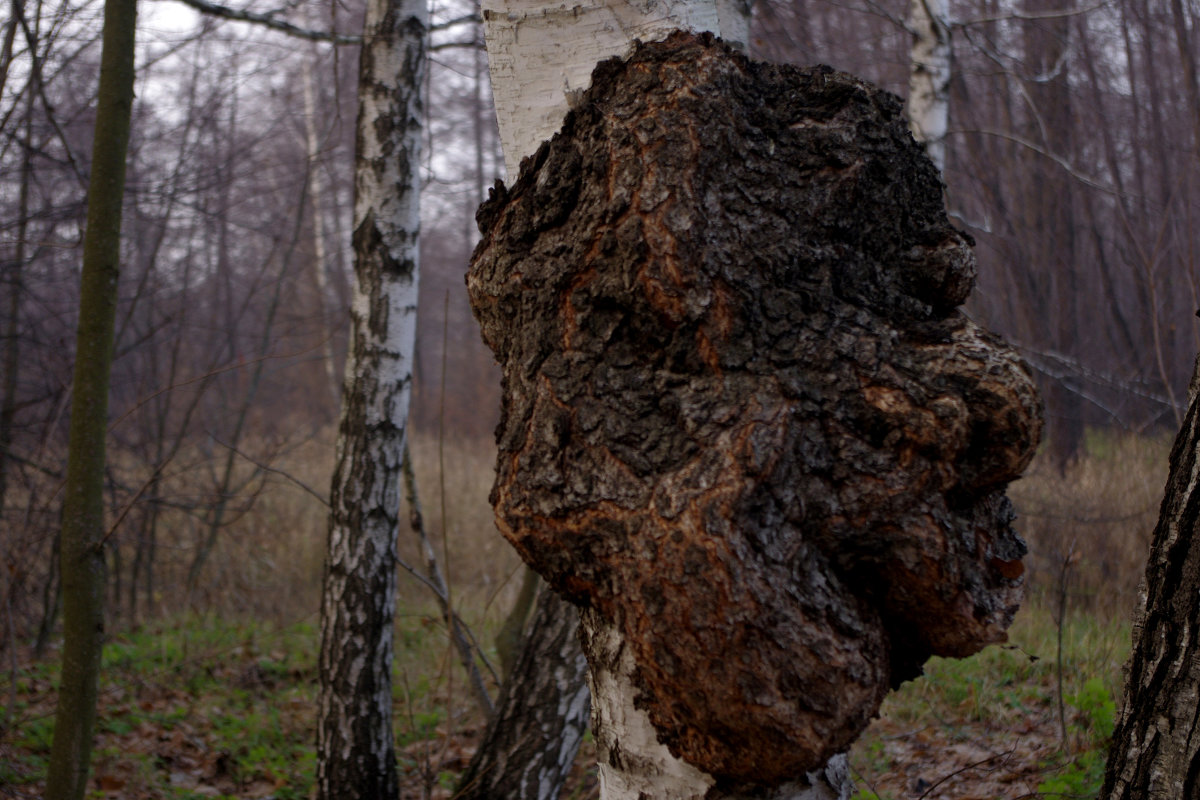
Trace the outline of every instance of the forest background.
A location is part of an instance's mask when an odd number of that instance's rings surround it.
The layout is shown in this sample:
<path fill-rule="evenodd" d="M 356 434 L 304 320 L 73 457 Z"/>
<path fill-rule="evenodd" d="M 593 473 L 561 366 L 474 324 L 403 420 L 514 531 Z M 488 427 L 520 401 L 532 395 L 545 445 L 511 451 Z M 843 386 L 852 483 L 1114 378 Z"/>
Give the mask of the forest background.
<path fill-rule="evenodd" d="M 335 425 L 346 348 L 357 50 L 193 12 L 174 0 L 145 0 L 142 12 L 112 393 L 107 485 L 110 643 L 102 726 L 114 763 L 96 769 L 96 789 L 128 796 L 165 791 L 306 794 L 312 662 Z M 1030 476 L 1013 490 L 1030 545 L 1031 610 L 1016 642 L 1039 663 L 1008 650 L 992 658 L 1042 690 L 1017 697 L 1058 748 L 1035 757 L 1030 791 L 1053 792 L 1055 776 L 1084 774 L 1117 682 L 1128 619 L 1162 491 L 1167 443 L 1182 417 L 1193 356 L 1200 347 L 1197 200 L 1200 193 L 1200 93 L 1194 1 L 982 0 L 950 3 L 954 54 L 945 176 L 950 216 L 976 239 L 981 276 L 967 312 L 1017 345 L 1035 373 L 1047 403 L 1048 437 Z M 0 649 L 3 662 L 0 791 L 36 793 L 53 690 L 58 598 L 56 556 L 102 3 L 13 0 L 0 39 Z M 462 276 L 475 240 L 474 211 L 502 170 L 476 8 L 468 3 L 434 4 L 423 192 L 421 287 L 412 433 L 427 526 L 438 542 L 457 605 L 484 642 L 515 601 L 520 565 L 492 526 L 488 498 L 499 379 L 468 310 Z M 756 4 L 751 54 L 773 61 L 832 64 L 906 95 L 911 47 L 904 2 L 798 0 Z M 437 793 L 479 724 L 463 681 L 448 668 L 436 605 L 419 580 L 403 581 L 397 710 L 404 750 L 423 794 Z M 1011 687 L 1014 675 L 995 677 L 985 659 L 969 673 L 944 675 L 935 702 L 1015 729 L 1004 701 L 980 699 L 979 686 Z M 359 31 L 358 3 L 248 7 L 304 29 Z M 246 732 L 221 726 L 264 699 L 277 713 L 262 726 L 282 736 L 249 748 L 231 744 Z M 859 768 L 894 774 L 890 744 L 907 738 L 869 742 Z M 194 756 L 167 722 L 183 708 L 201 719 Z M 407 563 L 420 564 L 419 545 L 401 532 Z M 219 712 L 198 711 L 220 686 Z M 124 749 L 146 756 L 132 766 L 115 755 Z M 297 703 L 270 703 L 285 688 Z"/>

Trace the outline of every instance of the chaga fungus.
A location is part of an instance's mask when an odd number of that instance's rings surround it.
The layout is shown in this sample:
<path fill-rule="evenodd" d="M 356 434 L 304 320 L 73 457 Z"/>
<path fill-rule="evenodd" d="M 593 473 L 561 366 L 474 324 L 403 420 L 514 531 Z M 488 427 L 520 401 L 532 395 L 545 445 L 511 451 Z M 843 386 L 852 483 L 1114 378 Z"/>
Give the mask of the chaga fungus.
<path fill-rule="evenodd" d="M 826 67 L 803 69 L 752 62 L 709 37 L 678 33 L 660 44 L 639 45 L 630 59 L 599 64 L 592 87 L 555 137 L 527 161 L 512 189 L 499 188 L 478 214 L 483 234 L 468 276 L 472 306 L 505 377 L 497 476 L 492 498 L 503 534 L 555 589 L 616 625 L 635 654 L 640 704 L 672 752 L 720 779 L 775 784 L 816 768 L 859 736 L 889 688 L 916 675 L 929 655 L 965 656 L 1002 639 L 1022 596 L 1023 543 L 1014 531 L 1005 486 L 1027 466 L 1040 436 L 1042 411 L 1030 375 L 1015 353 L 957 311 L 975 282 L 973 242 L 946 220 L 939 175 L 905 128 L 897 97 Z"/>

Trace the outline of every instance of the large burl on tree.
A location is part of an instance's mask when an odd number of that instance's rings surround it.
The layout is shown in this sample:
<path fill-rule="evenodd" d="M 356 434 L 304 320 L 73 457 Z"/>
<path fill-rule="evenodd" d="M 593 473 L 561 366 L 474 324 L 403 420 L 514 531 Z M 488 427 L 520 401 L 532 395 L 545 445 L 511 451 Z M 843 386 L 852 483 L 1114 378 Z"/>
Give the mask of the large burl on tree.
<path fill-rule="evenodd" d="M 908 133 L 897 97 L 829 68 L 800 69 L 752 62 L 709 37 L 678 33 L 663 43 L 638 46 L 630 59 L 604 62 L 559 134 L 525 162 L 513 189 L 498 185 L 478 216 L 483 235 L 467 278 L 473 307 L 505 376 L 497 478 L 492 497 L 502 532 L 556 590 L 619 630 L 636 663 L 637 702 L 672 753 L 720 779 L 770 785 L 802 775 L 848 747 L 874 716 L 888 688 L 917 675 L 929 655 L 965 656 L 1002 639 L 1021 598 L 1024 544 L 1011 527 L 1014 515 L 1003 490 L 1028 463 L 1040 436 L 1041 408 L 1029 373 L 1013 351 L 957 311 L 975 283 L 970 238 L 947 223 L 938 173 Z"/>

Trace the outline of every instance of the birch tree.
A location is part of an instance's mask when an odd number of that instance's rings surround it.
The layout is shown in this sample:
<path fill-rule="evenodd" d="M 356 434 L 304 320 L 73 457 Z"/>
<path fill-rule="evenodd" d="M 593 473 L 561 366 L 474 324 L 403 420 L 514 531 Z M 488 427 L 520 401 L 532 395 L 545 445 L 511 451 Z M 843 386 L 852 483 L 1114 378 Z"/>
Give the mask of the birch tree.
<path fill-rule="evenodd" d="M 950 83 L 952 74 L 952 50 L 948 0 L 911 0 L 908 23 L 913 40 L 911 52 L 908 105 L 907 109 L 910 128 L 916 140 L 925 144 L 926 152 L 941 173 L 945 170 L 946 137 L 948 129 Z"/>
<path fill-rule="evenodd" d="M 898 125 L 898 109 L 846 76 L 746 66 L 704 43 L 675 34 L 660 48 L 639 48 L 628 68 L 611 59 L 594 72 L 592 89 L 577 81 L 554 41 L 572 41 L 573 28 L 551 10 L 485 11 L 485 21 L 531 25 L 529 33 L 487 34 L 507 163 L 539 140 L 545 129 L 523 119 L 549 117 L 547 95 L 576 110 L 560 133 L 524 164 L 512 190 L 500 187 L 478 215 L 484 236 L 468 279 L 473 308 L 506 376 L 495 502 L 502 531 L 555 588 L 581 607 L 604 798 L 845 798 L 851 790 L 842 753 L 878 707 L 887 686 L 915 675 L 927 654 L 965 655 L 1002 636 L 1019 597 L 1021 544 L 1001 487 L 1028 463 L 1041 427 L 1030 376 L 1008 351 L 984 346 L 979 332 L 954 310 L 973 285 L 974 263 L 964 239 L 944 222 L 939 179 Z M 731 343 L 765 317 L 798 319 L 825 306 L 825 299 L 801 300 L 791 285 L 759 286 L 771 258 L 732 244 L 744 234 L 758 253 L 764 240 L 820 249 L 821 235 L 775 216 L 797 206 L 842 231 L 870 237 L 868 219 L 894 218 L 911 201 L 931 214 L 921 247 L 910 251 L 913 296 L 885 300 L 865 285 L 834 290 L 915 309 L 945 322 L 957 356 L 929 361 L 895 352 L 893 365 L 924 383 L 946 367 L 961 375 L 967 395 L 943 400 L 975 420 L 945 440 L 945 455 L 966 453 L 956 437 L 1000 425 L 984 438 L 1013 445 L 1002 453 L 977 451 L 939 479 L 936 493 L 914 500 L 930 536 L 945 563 L 920 567 L 904 555 L 875 622 L 857 600 L 833 599 L 849 586 L 824 569 L 816 541 L 840 541 L 843 533 L 816 534 L 823 513 L 835 528 L 850 519 L 865 550 L 913 547 L 870 533 L 874 524 L 893 532 L 916 520 L 911 509 L 858 497 L 849 509 L 819 489 L 807 496 L 797 487 L 822 469 L 814 462 L 778 479 L 791 499 L 770 501 L 752 486 L 791 457 L 784 453 L 809 435 L 774 428 L 788 413 L 742 382 L 752 354 L 772 350 L 770 341 Z M 798 169 L 809 178 L 777 178 L 802 187 L 834 165 L 861 164 L 864 155 L 839 154 L 818 166 L 801 155 L 858 138 L 846 131 L 823 133 L 844 112 L 843 103 L 873 106 L 899 150 L 863 173 L 896 176 L 893 183 L 848 191 L 859 200 L 913 192 L 888 212 L 839 205 L 844 189 L 822 186 L 805 199 L 768 187 L 777 173 Z M 883 451 L 900 444 L 912 419 L 909 389 L 866 401 L 889 408 L 880 424 L 897 429 Z M 617 33 L 640 29 L 618 9 L 602 24 L 582 14 L 585 32 L 608 31 L 616 56 L 628 52 Z M 745 298 L 782 296 L 794 297 L 796 318 L 785 311 L 736 312 Z M 738 91 L 758 110 L 793 105 L 798 114 L 765 131 Z M 976 501 L 946 517 L 937 494 L 959 483 Z M 856 445 L 829 444 L 852 473 L 876 462 Z M 512 100 L 501 87 L 514 76 L 541 101 Z M 960 524 L 988 534 L 961 552 L 953 529 Z M 868 478 L 868 483 L 930 488 L 923 477 Z M 749 564 L 760 547 L 784 570 L 776 576 Z M 807 134 L 822 142 L 776 154 L 776 146 Z M 951 606 L 966 595 L 974 609 L 967 618 Z M 800 516 L 818 515 L 793 530 L 788 505 Z M 825 418 L 839 418 L 843 397 L 824 409 Z M 776 432 L 749 443 L 759 423 Z M 893 630 L 878 640 L 868 632 L 876 623 Z M 813 352 L 812 362 L 841 363 Z"/>
<path fill-rule="evenodd" d="M 419 163 L 428 12 L 424 0 L 372 0 L 367 7 L 360 61 L 353 243 L 356 281 L 351 312 L 352 328 L 331 494 L 328 550 L 323 587 L 318 720 L 318 797 L 335 800 L 395 798 L 399 790 L 393 741 L 391 675 L 401 480 L 415 337 L 418 281 Z"/>
<path fill-rule="evenodd" d="M 90 763 L 104 629 L 105 561 L 104 482 L 109 393 L 121 248 L 121 226 L 127 154 L 134 96 L 134 48 L 136 24 L 136 0 L 106 0 L 100 75 L 88 197 L 68 451 L 67 478 L 64 490 L 60 552 L 64 635 L 61 678 L 46 791 L 47 800 L 79 800 L 84 797 Z"/>
<path fill-rule="evenodd" d="M 557 131 L 570 107 L 588 87 L 595 64 L 607 57 L 628 55 L 634 41 L 659 39 L 676 29 L 717 32 L 743 50 L 749 37 L 750 4 L 744 0 L 679 0 L 648 6 L 598 1 L 567 10 L 535 1 L 484 2 L 482 7 L 494 102 L 507 172 L 511 181 L 519 174 L 521 162 Z M 589 690 L 580 684 L 576 632 L 575 611 L 568 605 L 544 596 L 525 641 L 519 668 L 507 684 L 496 715 L 459 788 L 464 796 L 481 798 L 498 795 L 545 800 L 556 797 L 579 744 L 582 724 L 570 699 L 588 701 Z M 664 752 L 654 752 L 660 763 L 646 765 L 665 772 L 652 788 L 662 791 L 686 765 Z M 828 769 L 830 790 L 848 797 L 850 786 L 847 763 L 842 755 Z M 631 738 L 655 740 L 652 726 L 635 715 Z M 602 757 L 601 774 L 605 781 L 607 763 Z"/>
<path fill-rule="evenodd" d="M 1170 800 L 1200 796 L 1200 743 L 1193 734 L 1200 723 L 1200 658 L 1196 628 L 1200 613 L 1200 464 L 1200 362 L 1198 358 L 1189 393 L 1189 407 L 1170 454 L 1170 469 L 1135 614 L 1132 651 L 1126 671 L 1124 701 L 1111 743 L 1101 800 Z"/>
<path fill-rule="evenodd" d="M 579 618 L 574 609 L 551 590 L 543 589 L 523 640 L 475 755 L 461 777 L 455 797 L 461 800 L 556 800 L 574 763 L 587 726 L 589 692 L 586 682 L 586 662 L 578 641 Z"/>
<path fill-rule="evenodd" d="M 749 2 L 745 0 L 675 0 L 646 4 L 593 0 L 568 7 L 538 0 L 484 0 L 482 10 L 494 101 L 507 172 L 511 181 L 518 175 L 520 162 L 557 131 L 568 109 L 589 85 L 594 65 L 609 57 L 627 55 L 635 40 L 652 41 L 661 39 L 674 30 L 712 31 L 743 50 L 749 37 Z"/>

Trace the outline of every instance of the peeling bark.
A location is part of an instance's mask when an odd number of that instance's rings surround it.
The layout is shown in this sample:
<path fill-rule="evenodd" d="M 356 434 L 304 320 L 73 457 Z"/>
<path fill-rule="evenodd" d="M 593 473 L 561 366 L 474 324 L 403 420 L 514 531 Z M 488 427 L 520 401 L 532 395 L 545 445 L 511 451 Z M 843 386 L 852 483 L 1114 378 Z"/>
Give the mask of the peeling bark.
<path fill-rule="evenodd" d="M 1040 405 L 1029 373 L 1014 353 L 956 311 L 973 286 L 975 266 L 969 238 L 946 222 L 938 173 L 906 131 L 898 98 L 828 68 L 802 70 L 751 62 L 707 36 L 681 34 L 602 64 L 560 133 L 527 162 L 512 191 L 499 184 L 478 216 L 483 235 L 467 279 L 474 310 L 505 374 L 497 479 L 492 496 L 502 532 L 552 586 L 617 633 L 633 660 L 637 703 L 670 753 L 711 776 L 719 792 L 785 785 L 822 766 L 859 736 L 890 686 L 915 676 L 929 654 L 964 656 L 1003 638 L 1022 595 L 1022 543 L 1003 489 L 1028 464 L 1041 432 Z"/>

